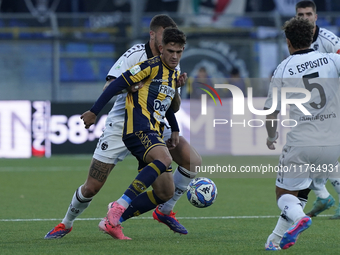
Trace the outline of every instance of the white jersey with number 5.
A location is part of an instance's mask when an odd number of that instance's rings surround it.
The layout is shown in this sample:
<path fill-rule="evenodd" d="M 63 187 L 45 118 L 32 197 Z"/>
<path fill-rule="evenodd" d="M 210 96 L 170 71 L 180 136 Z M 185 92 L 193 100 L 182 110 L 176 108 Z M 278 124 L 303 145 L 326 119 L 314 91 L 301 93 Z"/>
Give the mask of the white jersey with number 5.
<path fill-rule="evenodd" d="M 273 101 L 273 88 L 276 87 L 278 91 L 278 98 L 277 111 L 281 111 L 281 92 L 282 88 L 298 88 L 302 88 L 310 91 L 311 95 L 310 101 L 301 105 L 312 115 L 306 115 L 299 109 L 295 103 L 297 99 L 301 99 L 305 97 L 305 93 L 288 92 L 285 97 L 293 102 L 290 106 L 289 113 L 289 118 L 296 121 L 291 121 L 290 126 L 294 126 L 287 135 L 287 145 L 292 146 L 327 146 L 340 145 L 340 134 L 339 130 L 340 124 L 340 94 L 339 85 L 340 63 L 340 55 L 333 53 L 322 53 L 309 49 L 296 52 L 287 58 L 279 65 L 275 71 L 271 81 L 267 101 L 266 99 L 265 108 L 271 109 Z"/>

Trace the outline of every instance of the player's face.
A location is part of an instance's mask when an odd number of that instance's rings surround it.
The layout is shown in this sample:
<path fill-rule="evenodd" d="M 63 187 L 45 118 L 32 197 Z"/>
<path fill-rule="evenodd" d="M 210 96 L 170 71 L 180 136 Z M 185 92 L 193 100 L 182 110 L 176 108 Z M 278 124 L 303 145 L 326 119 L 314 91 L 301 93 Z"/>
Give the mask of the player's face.
<path fill-rule="evenodd" d="M 173 69 L 175 69 L 177 65 L 178 65 L 182 55 L 184 48 L 184 46 L 177 43 L 169 42 L 171 43 L 169 43 L 165 45 L 160 45 L 160 47 L 159 48 L 162 55 L 162 59 L 165 64 L 169 67 Z"/>
<path fill-rule="evenodd" d="M 162 41 L 164 28 L 160 27 L 155 33 L 154 31 L 154 48 L 157 50 L 158 54 L 158 56 L 159 54 L 160 56 L 159 45 L 161 45 Z"/>
<path fill-rule="evenodd" d="M 315 26 L 317 18 L 317 14 L 315 13 L 311 7 L 308 7 L 304 8 L 298 8 L 296 14 L 297 17 L 300 17 L 306 19 L 312 24 Z"/>

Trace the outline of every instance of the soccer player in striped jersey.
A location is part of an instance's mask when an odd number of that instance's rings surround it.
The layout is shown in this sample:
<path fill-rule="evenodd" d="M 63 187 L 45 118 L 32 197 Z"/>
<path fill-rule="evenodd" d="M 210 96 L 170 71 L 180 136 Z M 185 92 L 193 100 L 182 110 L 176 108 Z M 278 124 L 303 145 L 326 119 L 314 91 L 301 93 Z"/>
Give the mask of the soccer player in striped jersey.
<path fill-rule="evenodd" d="M 113 107 L 109 113 L 105 125 L 105 129 L 96 146 L 86 182 L 76 190 L 73 196 L 69 207 L 63 220 L 45 236 L 45 239 L 60 238 L 67 234 L 71 231 L 75 219 L 88 207 L 94 196 L 98 193 L 105 183 L 111 171 L 117 163 L 123 160 L 129 153 L 122 140 L 122 133 L 124 124 L 125 108 L 125 104 L 127 92 L 118 95 Z M 158 177 L 152 186 L 158 197 L 167 202 L 158 206 L 153 213 L 153 217 L 159 221 L 167 225 L 172 230 L 181 234 L 187 234 L 187 230 L 177 220 L 172 210 L 178 200 L 186 190 L 187 185 L 196 176 L 195 165 L 201 165 L 201 158 L 194 148 L 186 141 L 184 137 L 180 136 L 178 145 L 170 151 L 172 158 L 179 166 L 174 172 L 173 176 L 175 187 L 175 193 L 173 184 L 170 185 L 164 174 Z M 158 47 L 162 40 L 162 35 L 164 28 L 170 27 L 175 28 L 177 24 L 167 15 L 161 14 L 153 17 L 150 23 L 150 40 L 145 44 L 138 44 L 133 46 L 122 55 L 116 62 L 110 70 L 106 78 L 106 82 L 104 89 L 115 79 L 128 69 L 140 62 L 156 56 L 160 54 Z M 179 109 L 180 102 L 180 98 L 177 92 L 171 106 L 175 112 Z M 164 141 L 170 140 L 171 131 L 166 125 L 163 133 Z M 186 73 L 182 73 L 178 79 L 177 87 L 184 85 L 186 78 Z M 169 187 L 165 192 L 162 187 Z M 179 65 L 175 68 L 180 71 Z M 135 91 L 133 85 L 131 90 Z"/>
<path fill-rule="evenodd" d="M 275 143 L 278 137 L 277 126 L 278 113 L 281 109 L 281 94 L 286 96 L 290 102 L 290 117 L 296 124 L 287 135 L 287 141 L 281 153 L 279 164 L 282 170 L 278 172 L 276 182 L 276 190 L 277 204 L 281 212 L 277 225 L 269 236 L 265 245 L 265 250 L 273 250 L 286 249 L 295 244 L 299 235 L 311 225 L 311 218 L 304 213 L 303 209 L 306 201 L 299 198 L 299 191 L 309 188 L 317 189 L 324 185 L 330 172 L 336 172 L 338 177 L 338 159 L 340 155 L 340 134 L 338 130 L 340 123 L 340 93 L 339 86 L 340 64 L 340 55 L 333 53 L 321 53 L 310 48 L 313 38 L 313 25 L 304 18 L 295 17 L 285 23 L 284 30 L 289 51 L 291 55 L 279 64 L 272 78 L 267 99 L 265 103 L 265 109 L 271 109 L 276 96 L 277 104 L 273 107 L 274 112 L 268 115 L 266 125 L 268 135 L 267 145 L 270 150 L 275 149 Z M 310 91 L 310 96 L 306 96 L 304 91 Z M 278 94 L 273 93 L 275 88 Z"/>
<path fill-rule="evenodd" d="M 176 28 L 165 28 L 162 43 L 159 47 L 161 55 L 147 60 L 134 66 L 120 76 L 107 87 L 91 109 L 81 116 L 87 129 L 95 122 L 96 116 L 109 100 L 120 91 L 139 82 L 144 81 L 144 86 L 135 93 L 129 93 L 126 99 L 125 110 L 125 119 L 123 133 L 123 143 L 138 160 L 140 172 L 118 201 L 110 204 L 107 216 L 99 224 L 100 229 L 117 239 L 130 239 L 122 233 L 121 222 L 155 208 L 155 205 L 166 202 L 157 196 L 154 190 L 143 192 L 161 175 L 165 176 L 168 183 L 161 188 L 165 193 L 169 185 L 173 185 L 173 177 L 172 172 L 169 168 L 172 160 L 169 150 L 176 147 L 179 142 L 179 128 L 170 102 L 175 96 L 176 85 L 180 74 L 175 68 L 179 63 L 186 41 L 185 34 Z M 172 131 L 171 138 L 165 143 L 162 135 L 165 124 L 164 120 L 166 116 Z"/>
<path fill-rule="evenodd" d="M 296 4 L 296 16 L 304 18 L 308 20 L 314 27 L 313 31 L 314 35 L 312 45 L 311 43 L 311 48 L 318 51 L 326 53 L 340 53 L 340 40 L 335 34 L 324 28 L 321 28 L 316 25 L 317 16 L 316 11 L 316 6 L 314 2 L 309 0 L 307 1 L 301 1 Z M 328 191 L 324 185 L 318 190 L 314 190 L 317 197 L 317 199 L 314 203 L 313 208 L 306 214 L 312 217 L 317 216 L 317 215 L 333 206 L 335 203 L 335 201 Z M 336 214 L 330 218 L 333 219 L 340 219 L 340 177 L 330 175 L 329 179 L 337 193 L 338 193 L 339 205 L 336 210 Z M 299 197 L 307 197 L 310 190 L 309 189 L 299 192 Z"/>

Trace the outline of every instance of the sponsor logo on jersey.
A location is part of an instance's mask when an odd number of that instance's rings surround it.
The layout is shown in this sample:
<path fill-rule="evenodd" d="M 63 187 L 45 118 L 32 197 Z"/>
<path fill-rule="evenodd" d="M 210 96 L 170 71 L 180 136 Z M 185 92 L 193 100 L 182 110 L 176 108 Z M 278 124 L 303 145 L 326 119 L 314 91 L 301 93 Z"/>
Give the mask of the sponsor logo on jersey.
<path fill-rule="evenodd" d="M 123 63 L 123 60 L 121 60 L 117 65 L 115 68 L 117 70 L 119 70 L 121 67 Z"/>
<path fill-rule="evenodd" d="M 137 65 L 133 67 L 129 70 L 132 75 L 136 75 L 137 73 L 141 71 L 141 69 L 139 65 Z"/>
<path fill-rule="evenodd" d="M 171 98 L 168 96 L 163 100 L 162 101 L 158 99 L 154 100 L 154 107 L 155 113 L 154 111 L 153 117 L 160 122 L 164 122 L 164 119 L 166 111 L 167 111 L 171 104 Z"/>
<path fill-rule="evenodd" d="M 162 79 L 152 79 L 152 82 L 159 83 L 168 82 L 167 78 L 166 80 Z"/>
<path fill-rule="evenodd" d="M 174 97 L 175 93 L 175 89 L 172 88 L 166 85 L 160 85 L 158 91 L 158 92 L 166 95 L 172 98 Z"/>

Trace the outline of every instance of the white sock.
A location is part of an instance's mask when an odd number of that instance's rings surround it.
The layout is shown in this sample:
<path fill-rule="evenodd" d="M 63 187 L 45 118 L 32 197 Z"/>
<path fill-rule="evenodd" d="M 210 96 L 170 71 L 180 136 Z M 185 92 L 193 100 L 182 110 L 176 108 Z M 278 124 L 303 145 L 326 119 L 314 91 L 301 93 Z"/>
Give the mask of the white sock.
<path fill-rule="evenodd" d="M 340 201 L 340 178 L 329 178 L 329 179 L 335 190 L 339 195 L 339 203 Z"/>
<path fill-rule="evenodd" d="M 116 201 L 119 205 L 120 205 L 124 207 L 126 209 L 128 208 L 132 201 L 129 197 L 124 194 Z"/>
<path fill-rule="evenodd" d="M 326 199 L 330 194 L 324 185 L 323 188 L 319 190 L 314 190 L 316 196 L 322 199 Z"/>
<path fill-rule="evenodd" d="M 165 203 L 164 204 L 160 204 L 158 208 L 160 212 L 169 215 L 173 209 L 175 205 L 182 195 L 186 192 L 188 185 L 192 179 L 194 179 L 197 174 L 197 172 L 192 172 L 182 167 L 178 166 L 173 175 L 175 187 L 175 192 L 173 197 Z"/>
<path fill-rule="evenodd" d="M 271 241 L 276 245 L 278 245 L 285 232 L 289 229 L 288 228 L 292 226 L 293 222 L 287 218 L 286 219 L 284 218 L 280 214 L 280 216 L 276 225 L 273 231 L 269 236 L 267 239 L 267 243 L 269 243 Z"/>
<path fill-rule="evenodd" d="M 305 216 L 305 213 L 303 212 L 302 205 L 300 201 L 296 196 L 289 194 L 284 194 L 279 198 L 277 202 L 278 206 L 282 212 L 281 217 L 290 221 L 295 222 Z"/>
<path fill-rule="evenodd" d="M 307 200 L 303 198 L 299 197 L 298 198 L 300 201 L 302 208 L 303 211 L 307 203 Z"/>
<path fill-rule="evenodd" d="M 71 203 L 64 218 L 62 222 L 65 226 L 67 229 L 72 227 L 73 225 L 74 220 L 87 208 L 92 200 L 92 196 L 91 198 L 86 198 L 82 195 L 81 190 L 81 185 L 75 192 L 72 199 Z"/>

